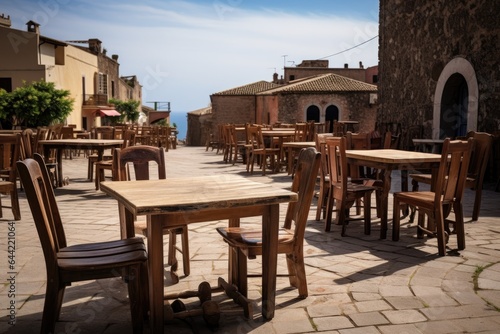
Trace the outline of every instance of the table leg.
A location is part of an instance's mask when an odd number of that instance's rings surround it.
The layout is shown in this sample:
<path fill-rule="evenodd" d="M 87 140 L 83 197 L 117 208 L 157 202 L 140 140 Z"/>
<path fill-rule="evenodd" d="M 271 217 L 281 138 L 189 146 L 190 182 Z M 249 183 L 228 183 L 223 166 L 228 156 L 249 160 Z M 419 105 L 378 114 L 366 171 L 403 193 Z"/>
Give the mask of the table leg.
<path fill-rule="evenodd" d="M 262 219 L 263 240 L 262 273 L 262 289 L 263 293 L 262 306 L 262 314 L 265 319 L 272 319 L 274 316 L 275 306 L 276 284 L 277 258 L 277 246 L 279 223 L 279 204 L 274 204 L 266 207 Z"/>
<path fill-rule="evenodd" d="M 239 283 L 236 270 L 238 268 L 237 259 L 237 255 L 233 250 L 231 246 L 228 246 L 229 250 L 228 255 L 228 280 L 229 284 L 233 284 L 239 287 Z M 231 227 L 239 227 L 240 225 L 240 219 L 238 218 L 231 218 L 228 222 L 228 226 Z"/>
<path fill-rule="evenodd" d="M 163 333 L 164 321 L 163 301 L 164 291 L 164 285 L 163 272 L 164 268 L 163 249 L 162 215 L 147 215 L 147 236 L 148 260 L 149 282 L 150 323 L 150 329 L 151 333 Z"/>
<path fill-rule="evenodd" d="M 58 183 L 58 187 L 62 187 L 63 185 L 63 177 L 62 158 L 63 150 L 62 148 L 58 148 L 56 152 L 57 169 Z M 47 154 L 46 157 L 48 156 Z"/>
<path fill-rule="evenodd" d="M 380 239 L 386 239 L 387 232 L 388 226 L 388 199 L 391 186 L 391 177 L 392 169 L 389 167 L 384 170 L 383 187 L 381 196 L 380 200 L 381 212 L 381 220 Z"/>

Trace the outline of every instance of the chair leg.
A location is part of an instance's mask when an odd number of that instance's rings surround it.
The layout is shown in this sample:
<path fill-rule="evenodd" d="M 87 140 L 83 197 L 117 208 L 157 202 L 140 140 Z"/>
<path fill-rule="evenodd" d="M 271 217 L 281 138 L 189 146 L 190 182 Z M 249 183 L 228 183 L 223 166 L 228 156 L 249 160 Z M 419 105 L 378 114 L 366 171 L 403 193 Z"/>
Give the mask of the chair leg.
<path fill-rule="evenodd" d="M 324 200 L 324 196 L 325 190 L 322 183 L 321 182 L 320 186 L 318 198 L 317 203 L 316 215 L 315 220 L 318 221 L 319 221 L 321 216 L 321 212 L 323 211 Z"/>
<path fill-rule="evenodd" d="M 331 229 L 332 218 L 333 212 L 333 205 L 334 201 L 333 194 L 330 187 L 329 191 L 329 195 L 327 198 L 327 203 L 325 223 L 325 232 L 329 232 Z"/>
<path fill-rule="evenodd" d="M 305 266 L 303 256 L 298 255 L 294 254 L 287 254 L 286 256 L 290 282 L 291 285 L 295 287 L 299 290 L 299 298 L 306 298 L 308 295 L 307 282 L 305 270 Z"/>
<path fill-rule="evenodd" d="M 371 194 L 372 193 L 368 192 L 364 194 L 364 231 L 365 235 L 370 235 L 371 231 Z"/>
<path fill-rule="evenodd" d="M 133 329 L 133 333 L 143 333 L 143 318 L 144 320 L 143 304 L 141 298 L 141 285 L 140 278 L 142 277 L 141 272 L 141 264 L 137 264 L 129 267 L 128 270 L 128 288 L 130 307 L 131 317 Z"/>
<path fill-rule="evenodd" d="M 237 249 L 237 266 L 236 271 L 237 269 L 238 283 L 238 289 L 241 294 L 245 297 L 249 296 L 248 295 L 248 289 L 247 266 L 247 258 L 245 254 L 243 253 L 241 249 Z"/>
<path fill-rule="evenodd" d="M 392 239 L 393 241 L 397 241 L 399 240 L 400 232 L 400 218 L 399 211 L 400 201 L 397 195 L 394 196 L 393 207 L 393 224 Z"/>
<path fill-rule="evenodd" d="M 348 206 L 346 202 L 344 201 L 337 201 L 337 219 L 336 224 L 342 224 L 342 227 L 341 236 L 345 236 L 346 232 L 347 224 L 347 217 L 346 210 L 348 210 Z"/>
<path fill-rule="evenodd" d="M 181 238 L 182 246 L 183 266 L 183 270 L 186 277 L 190 275 L 190 260 L 188 232 L 188 227 L 183 225 L 182 230 Z"/>
<path fill-rule="evenodd" d="M 457 241 L 458 249 L 461 250 L 465 249 L 465 232 L 463 214 L 463 207 L 461 203 L 454 203 L 455 221 L 455 228 L 454 230 L 457 236 Z"/>
<path fill-rule="evenodd" d="M 445 256 L 446 252 L 445 230 L 444 229 L 444 218 L 443 211 L 442 207 L 441 207 L 437 209 L 437 212 L 434 212 L 434 220 L 436 228 L 436 233 L 438 244 L 438 251 L 440 256 Z"/>
<path fill-rule="evenodd" d="M 11 205 L 15 221 L 16 220 L 21 220 L 21 215 L 19 203 L 18 194 L 16 189 L 14 189 L 14 190 L 10 192 L 11 200 Z"/>
<path fill-rule="evenodd" d="M 472 221 L 477 221 L 478 219 L 481 204 L 482 192 L 482 185 L 478 185 L 476 189 L 475 190 L 475 197 L 473 211 L 472 217 Z"/>
<path fill-rule="evenodd" d="M 58 282 L 47 282 L 43 313 L 42 318 L 41 333 L 55 333 L 55 324 L 59 317 L 59 313 L 61 308 L 64 291 L 65 288 L 64 285 L 59 285 Z"/>
<path fill-rule="evenodd" d="M 169 248 L 168 253 L 167 264 L 171 266 L 176 263 L 177 263 L 176 254 L 176 233 L 174 229 L 170 229 L 168 233 L 169 237 Z"/>

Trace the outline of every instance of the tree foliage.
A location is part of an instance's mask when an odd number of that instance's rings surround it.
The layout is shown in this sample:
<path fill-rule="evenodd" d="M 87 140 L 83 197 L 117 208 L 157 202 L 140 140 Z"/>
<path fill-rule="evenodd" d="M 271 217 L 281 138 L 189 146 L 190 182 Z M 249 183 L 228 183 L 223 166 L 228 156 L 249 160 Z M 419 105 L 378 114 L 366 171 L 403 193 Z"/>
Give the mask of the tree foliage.
<path fill-rule="evenodd" d="M 0 118 L 7 127 L 17 127 L 15 126 L 28 127 L 47 126 L 56 123 L 63 123 L 73 109 L 73 104 L 74 100 L 70 97 L 70 92 L 67 90 L 56 89 L 53 82 L 38 81 L 30 84 L 24 83 L 23 86 L 16 89 L 10 93 L 4 92 L 0 94 Z"/>
<path fill-rule="evenodd" d="M 139 117 L 140 113 L 138 109 L 139 105 L 140 105 L 140 101 L 132 100 L 125 101 L 114 99 L 110 99 L 109 102 L 114 104 L 115 108 L 122 116 L 118 117 L 120 122 L 123 122 L 127 120 L 133 123 L 137 121 Z"/>

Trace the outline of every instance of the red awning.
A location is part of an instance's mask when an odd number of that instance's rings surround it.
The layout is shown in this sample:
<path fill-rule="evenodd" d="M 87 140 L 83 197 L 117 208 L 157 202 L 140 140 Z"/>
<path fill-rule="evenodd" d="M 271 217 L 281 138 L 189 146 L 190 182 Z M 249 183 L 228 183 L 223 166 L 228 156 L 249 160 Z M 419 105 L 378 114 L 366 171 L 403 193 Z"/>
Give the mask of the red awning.
<path fill-rule="evenodd" d="M 98 114 L 100 116 L 121 116 L 121 114 L 115 110 L 113 109 L 99 109 L 101 110 L 97 110 L 96 114 Z"/>

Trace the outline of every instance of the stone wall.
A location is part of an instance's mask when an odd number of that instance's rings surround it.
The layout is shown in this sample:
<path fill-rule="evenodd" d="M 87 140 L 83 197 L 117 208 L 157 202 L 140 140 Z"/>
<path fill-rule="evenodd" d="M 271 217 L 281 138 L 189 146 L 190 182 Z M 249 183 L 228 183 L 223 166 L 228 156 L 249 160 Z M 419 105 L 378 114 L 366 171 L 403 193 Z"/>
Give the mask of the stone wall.
<path fill-rule="evenodd" d="M 500 130 L 500 21 L 498 16 L 500 11 L 500 1 L 482 0 L 439 1 L 431 0 L 408 1 L 404 0 L 380 0 L 380 20 L 379 33 L 380 37 L 379 58 L 379 121 L 384 122 L 400 122 L 404 130 L 411 125 L 424 124 L 424 136 L 431 137 L 434 113 L 435 93 L 438 80 L 445 66 L 455 57 L 463 57 L 473 66 L 477 79 L 478 90 L 477 123 L 476 127 L 478 131 L 494 132 Z"/>
<path fill-rule="evenodd" d="M 237 124 L 254 123 L 255 121 L 255 95 L 247 96 L 212 95 L 211 97 L 212 111 L 212 116 L 214 127 L 218 124 L 233 123 Z"/>

